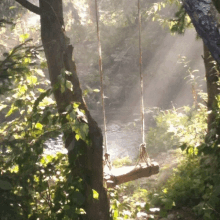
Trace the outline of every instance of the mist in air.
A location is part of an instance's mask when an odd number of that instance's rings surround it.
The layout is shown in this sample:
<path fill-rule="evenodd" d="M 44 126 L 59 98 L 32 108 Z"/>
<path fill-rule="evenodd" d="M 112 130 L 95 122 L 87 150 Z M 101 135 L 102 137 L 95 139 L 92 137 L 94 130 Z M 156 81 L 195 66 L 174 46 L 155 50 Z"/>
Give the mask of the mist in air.
<path fill-rule="evenodd" d="M 130 152 L 133 148 L 137 149 L 141 141 L 140 122 L 140 89 L 139 66 L 138 10 L 136 2 L 132 0 L 124 0 L 104 1 L 100 0 L 99 5 L 100 27 L 102 50 L 104 81 L 104 88 L 108 138 L 109 150 L 113 153 L 113 157 L 130 155 L 134 157 L 138 152 L 134 154 Z M 187 70 L 198 70 L 194 76 L 197 80 L 197 90 L 205 90 L 205 83 L 204 78 L 205 74 L 202 56 L 202 40 L 196 40 L 196 33 L 194 29 L 189 29 L 182 35 L 171 35 L 168 26 L 162 27 L 158 22 L 147 16 L 147 11 L 156 1 L 145 1 L 141 3 L 142 23 L 142 69 L 144 77 L 144 91 L 145 123 L 146 133 L 150 127 L 155 126 L 153 112 L 155 108 L 163 110 L 171 109 L 193 104 L 192 86 L 189 82 L 190 78 Z M 98 58 L 98 49 L 96 27 L 95 8 L 94 1 L 90 0 L 80 1 L 75 1 L 65 0 L 64 5 L 65 30 L 74 47 L 74 58 L 76 62 L 78 73 L 88 107 L 92 115 L 102 128 L 103 126 L 103 121 L 101 101 L 101 94 L 96 90 L 100 88 Z M 9 48 L 15 46 L 19 41 L 19 34 L 28 33 L 33 40 L 33 43 L 40 45 L 40 25 L 39 16 L 24 10 L 20 20 L 16 26 L 17 37 L 8 38 L 8 42 Z M 173 18 L 177 8 L 172 6 L 161 12 L 163 18 Z M 135 125 L 129 133 L 124 132 L 124 128 Z M 2 51 L 9 49 L 5 47 L 0 50 Z M 31 2 L 37 5 L 36 0 Z M 120 149 L 116 153 L 114 149 Z M 47 70 L 44 71 L 48 77 Z"/>

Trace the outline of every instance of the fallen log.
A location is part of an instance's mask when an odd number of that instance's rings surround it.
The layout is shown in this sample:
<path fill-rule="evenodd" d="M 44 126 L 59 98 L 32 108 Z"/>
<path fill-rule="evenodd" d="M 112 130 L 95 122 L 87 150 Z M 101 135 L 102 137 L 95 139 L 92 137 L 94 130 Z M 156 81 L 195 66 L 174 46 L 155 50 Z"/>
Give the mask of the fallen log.
<path fill-rule="evenodd" d="M 147 166 L 146 164 L 141 164 L 137 166 L 129 166 L 118 168 L 113 168 L 110 173 L 104 173 L 104 181 L 106 182 L 107 188 L 113 188 L 117 185 L 141 178 L 146 177 L 148 177 L 159 173 L 159 167 L 158 163 L 154 162 L 152 162 L 151 166 Z"/>

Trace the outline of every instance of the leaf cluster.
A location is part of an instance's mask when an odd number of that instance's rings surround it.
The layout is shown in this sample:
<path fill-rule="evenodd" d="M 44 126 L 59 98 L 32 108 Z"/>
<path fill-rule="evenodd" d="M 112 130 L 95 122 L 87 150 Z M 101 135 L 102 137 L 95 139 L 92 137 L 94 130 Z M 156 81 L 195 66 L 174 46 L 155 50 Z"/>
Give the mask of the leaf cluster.
<path fill-rule="evenodd" d="M 207 107 L 201 104 L 200 105 L 199 110 L 193 107 L 185 106 L 181 108 L 177 109 L 173 108 L 174 109 L 164 111 L 160 110 L 155 116 L 156 127 L 150 127 L 146 137 L 147 148 L 150 153 L 158 153 L 162 151 L 166 151 L 170 149 L 175 148 L 185 143 L 193 147 L 198 146 L 203 139 L 206 131 L 206 113 Z"/>
<path fill-rule="evenodd" d="M 17 219 L 78 219 L 81 215 L 85 214 L 84 209 L 85 195 L 83 182 L 82 178 L 87 179 L 84 173 L 72 177 L 68 158 L 66 154 L 60 153 L 53 155 L 48 155 L 44 154 L 44 149 L 47 148 L 46 144 L 58 136 L 69 130 L 75 132 L 76 138 L 87 140 L 88 130 L 88 124 L 79 122 L 77 115 L 84 112 L 79 110 L 79 103 L 74 103 L 66 108 L 66 112 L 62 115 L 58 114 L 55 101 L 53 100 L 52 93 L 57 89 L 61 89 L 61 84 L 56 88 L 51 88 L 50 83 L 45 77 L 44 73 L 41 68 L 43 65 L 36 55 L 37 54 L 36 47 L 28 46 L 28 40 L 16 47 L 0 62 L 1 68 L 1 93 L 0 112 L 3 117 L 0 126 L 0 144 L 1 148 L 0 161 L 0 218 Z M 68 85 L 65 81 L 61 80 L 62 83 L 69 89 Z M 98 196 L 91 191 L 89 194 Z"/>
<path fill-rule="evenodd" d="M 134 191 L 133 194 L 129 193 L 130 184 L 129 183 L 127 184 L 123 184 L 119 186 L 118 186 L 114 189 L 110 189 L 109 191 L 109 195 L 111 203 L 111 212 L 112 216 L 111 216 L 113 220 L 120 219 L 136 219 L 141 213 L 145 212 L 145 213 L 149 211 L 150 206 L 149 202 L 146 202 L 146 198 L 148 195 L 148 190 L 139 188 Z"/>
<path fill-rule="evenodd" d="M 219 105 L 215 112 L 217 117 L 210 132 L 201 140 L 197 140 L 201 143 L 197 146 L 193 145 L 189 142 L 187 142 L 181 147 L 183 150 L 187 150 L 188 153 L 185 159 L 180 164 L 173 175 L 161 189 L 151 194 L 150 199 L 152 204 L 161 207 L 161 215 L 165 216 L 168 210 L 183 207 L 189 207 L 199 217 L 206 220 L 215 220 L 219 219 L 220 193 L 219 180 L 220 182 L 220 161 L 219 163 L 220 154 L 219 145 L 220 147 L 219 130 L 219 123 L 220 119 L 219 114 Z M 195 135 L 195 139 L 199 138 Z M 217 98 L 218 102 L 219 104 L 219 98 Z M 195 149 L 197 153 L 195 154 Z"/>

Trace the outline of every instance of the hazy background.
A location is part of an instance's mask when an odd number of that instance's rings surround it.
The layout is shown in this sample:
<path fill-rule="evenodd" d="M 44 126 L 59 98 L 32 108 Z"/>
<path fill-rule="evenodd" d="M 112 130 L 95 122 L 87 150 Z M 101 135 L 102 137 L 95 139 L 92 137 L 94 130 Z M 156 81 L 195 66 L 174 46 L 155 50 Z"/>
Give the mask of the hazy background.
<path fill-rule="evenodd" d="M 205 74 L 202 56 L 203 53 L 202 40 L 196 40 L 196 34 L 194 29 L 187 30 L 184 35 L 171 35 L 168 26 L 161 27 L 158 21 L 153 21 L 148 12 L 156 1 L 141 2 L 142 24 L 142 41 L 143 63 L 144 85 L 144 101 L 146 113 L 146 130 L 150 126 L 154 126 L 152 114 L 148 114 L 151 108 L 156 107 L 164 110 L 193 104 L 192 86 L 189 82 L 189 73 L 186 72 L 188 68 L 200 70 L 195 75 L 198 90 L 206 90 L 204 78 Z M 137 2 L 132 0 L 107 0 L 105 1 L 99 0 L 100 26 L 103 60 L 105 102 L 107 115 L 107 122 L 111 130 L 111 123 L 118 124 L 133 122 L 137 122 L 140 117 L 140 94 L 139 61 L 138 35 Z M 65 29 L 74 47 L 74 56 L 81 85 L 86 95 L 85 98 L 89 108 L 95 119 L 102 125 L 101 100 L 100 93 L 93 92 L 93 89 L 100 89 L 97 45 L 97 39 L 94 0 L 84 0 L 78 1 L 64 0 Z M 8 28 L 4 29 L 5 34 L 1 40 L 0 48 L 2 53 L 10 49 L 19 43 L 19 36 L 23 34 L 28 34 L 33 40 L 33 45 L 40 45 L 40 20 L 38 16 L 24 9 L 17 5 L 17 8 L 11 9 L 11 17 L 19 17 L 13 32 Z M 178 10 L 176 6 L 167 6 L 166 9 L 159 12 L 163 19 L 169 19 L 174 17 L 174 13 Z M 182 56 L 185 56 L 186 61 L 191 61 L 184 68 L 184 63 L 179 62 Z M 8 4 L 14 5 L 14 1 L 7 0 Z M 31 2 L 38 5 L 38 1 L 32 0 Z M 13 10 L 18 10 L 13 15 Z M 44 72 L 48 75 L 46 68 Z M 41 57 L 45 56 L 42 52 Z"/>

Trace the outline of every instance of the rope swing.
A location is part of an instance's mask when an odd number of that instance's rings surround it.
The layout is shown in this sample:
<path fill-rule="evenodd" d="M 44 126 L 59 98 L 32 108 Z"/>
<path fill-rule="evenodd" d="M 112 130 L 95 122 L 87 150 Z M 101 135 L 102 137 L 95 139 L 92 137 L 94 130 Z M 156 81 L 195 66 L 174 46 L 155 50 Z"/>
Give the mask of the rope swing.
<path fill-rule="evenodd" d="M 145 135 L 145 127 L 144 108 L 144 99 L 143 82 L 142 63 L 142 50 L 141 25 L 141 19 L 140 4 L 140 0 L 138 0 L 138 20 L 139 38 L 139 64 L 140 82 L 140 91 L 141 103 L 140 107 L 141 113 L 141 129 L 142 139 L 142 143 L 139 148 L 139 157 L 137 162 L 135 166 L 140 165 L 141 162 L 145 162 L 149 167 L 151 164 L 150 159 L 148 154 L 146 150 Z"/>
<path fill-rule="evenodd" d="M 138 0 L 138 19 L 139 27 L 138 25 L 139 31 L 139 64 L 140 78 L 141 100 L 141 126 L 142 142 L 139 148 L 139 157 L 137 162 L 135 166 L 123 167 L 113 171 L 109 174 L 104 174 L 104 179 L 106 183 L 107 187 L 114 187 L 117 185 L 144 177 L 148 177 L 155 174 L 159 173 L 159 165 L 156 163 L 151 163 L 149 156 L 146 150 L 145 135 L 144 107 L 143 86 L 142 60 L 141 34 L 141 19 L 140 4 L 140 0 Z M 107 141 L 106 121 L 105 106 L 104 99 L 103 78 L 102 57 L 101 48 L 100 35 L 99 24 L 98 7 L 97 0 L 95 0 L 96 19 L 97 31 L 98 48 L 99 58 L 99 65 L 100 81 L 102 105 L 103 116 L 104 128 L 104 166 L 107 166 L 111 172 L 111 168 L 110 154 L 108 154 Z M 141 164 L 142 161 L 146 164 Z"/>
<path fill-rule="evenodd" d="M 106 117 L 105 108 L 104 95 L 103 80 L 103 76 L 102 59 L 102 53 L 100 37 L 99 22 L 98 7 L 97 0 L 95 0 L 96 18 L 97 33 L 98 45 L 99 62 L 99 66 L 100 82 L 100 88 L 102 103 L 103 118 L 104 130 L 104 142 L 104 165 L 107 165 L 109 169 L 110 171 L 111 169 L 111 167 L 110 154 L 108 154 L 107 141 L 107 134 Z"/>

